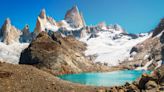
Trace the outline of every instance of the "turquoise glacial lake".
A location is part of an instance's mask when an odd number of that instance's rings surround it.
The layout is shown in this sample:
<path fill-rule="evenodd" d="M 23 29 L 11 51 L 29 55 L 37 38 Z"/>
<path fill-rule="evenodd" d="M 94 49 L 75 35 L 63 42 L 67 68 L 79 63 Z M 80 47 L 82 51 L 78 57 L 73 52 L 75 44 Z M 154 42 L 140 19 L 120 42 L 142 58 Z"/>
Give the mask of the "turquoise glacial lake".
<path fill-rule="evenodd" d="M 60 79 L 61 77 L 61 79 L 69 81 L 74 83 L 78 83 L 86 85 L 95 86 L 119 86 L 123 85 L 127 82 L 131 83 L 136 80 L 144 73 L 150 74 L 150 71 L 130 70 L 123 70 L 119 71 L 110 72 L 96 73 L 88 73 L 72 74 L 67 74 L 59 76 Z"/>

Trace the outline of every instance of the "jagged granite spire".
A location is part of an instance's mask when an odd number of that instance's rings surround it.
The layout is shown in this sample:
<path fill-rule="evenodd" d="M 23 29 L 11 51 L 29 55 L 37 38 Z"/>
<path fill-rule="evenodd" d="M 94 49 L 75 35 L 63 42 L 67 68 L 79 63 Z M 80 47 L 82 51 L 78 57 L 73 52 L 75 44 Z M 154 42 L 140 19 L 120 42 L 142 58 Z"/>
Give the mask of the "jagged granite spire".
<path fill-rule="evenodd" d="M 19 38 L 21 34 L 21 31 L 19 30 L 15 27 L 11 25 L 11 22 L 9 18 L 7 18 L 4 23 L 1 29 L 1 33 L 2 41 L 3 42 L 8 45 L 9 44 L 11 44 L 15 42 L 19 42 Z"/>
<path fill-rule="evenodd" d="M 85 22 L 82 15 L 81 15 L 77 6 L 72 7 L 70 10 L 68 10 L 65 16 L 65 21 L 66 19 L 67 23 L 69 23 L 71 27 L 75 28 L 84 27 L 85 26 Z"/>
<path fill-rule="evenodd" d="M 42 9 L 37 19 L 36 26 L 34 30 L 34 35 L 37 36 L 41 31 L 45 31 L 45 26 L 47 22 L 46 12 L 45 9 Z"/>
<path fill-rule="evenodd" d="M 46 18 L 46 13 L 45 9 L 42 9 L 39 16 L 41 18 Z"/>

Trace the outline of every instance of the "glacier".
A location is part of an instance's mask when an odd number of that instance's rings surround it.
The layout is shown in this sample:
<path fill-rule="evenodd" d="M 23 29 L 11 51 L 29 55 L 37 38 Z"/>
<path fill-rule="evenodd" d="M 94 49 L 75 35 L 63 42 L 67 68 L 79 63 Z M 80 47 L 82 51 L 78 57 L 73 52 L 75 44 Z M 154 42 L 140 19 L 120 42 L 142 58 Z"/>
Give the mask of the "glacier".
<path fill-rule="evenodd" d="M 130 59 L 130 51 L 132 48 L 134 46 L 150 37 L 151 36 L 147 33 L 143 33 L 144 36 L 133 39 L 129 36 L 128 35 L 124 35 L 117 31 L 113 31 L 111 34 L 111 31 L 102 31 L 97 33 L 98 37 L 87 40 L 87 37 L 80 39 L 80 40 L 84 42 L 88 45 L 86 50 L 85 53 L 86 56 L 95 55 L 97 56 L 94 62 L 106 63 L 110 66 L 116 66 L 120 63 L 126 59 Z M 117 39 L 113 39 L 116 37 L 117 37 Z"/>

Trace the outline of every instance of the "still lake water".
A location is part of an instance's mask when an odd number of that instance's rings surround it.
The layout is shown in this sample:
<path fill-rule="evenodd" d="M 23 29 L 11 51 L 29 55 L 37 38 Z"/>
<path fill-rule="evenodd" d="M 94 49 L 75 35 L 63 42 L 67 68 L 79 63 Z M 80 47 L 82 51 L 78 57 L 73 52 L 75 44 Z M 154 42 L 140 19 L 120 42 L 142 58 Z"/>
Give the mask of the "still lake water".
<path fill-rule="evenodd" d="M 146 71 L 134 70 L 123 70 L 119 71 L 110 72 L 96 73 L 88 73 L 72 74 L 67 74 L 59 76 L 59 78 L 63 79 L 64 80 L 70 81 L 76 83 L 78 83 L 86 85 L 97 86 L 119 86 L 123 85 L 127 82 L 131 83 L 141 76 L 143 73 L 147 73 L 150 74 L 150 71 Z"/>

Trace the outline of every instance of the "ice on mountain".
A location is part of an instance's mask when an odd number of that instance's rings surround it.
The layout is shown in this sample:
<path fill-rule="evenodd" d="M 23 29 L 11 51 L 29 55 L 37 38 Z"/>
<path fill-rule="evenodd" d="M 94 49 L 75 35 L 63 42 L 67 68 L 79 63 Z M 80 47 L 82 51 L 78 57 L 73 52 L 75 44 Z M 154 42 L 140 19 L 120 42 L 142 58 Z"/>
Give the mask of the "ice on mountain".
<path fill-rule="evenodd" d="M 87 56 L 91 55 L 95 55 L 96 53 L 97 57 L 94 62 L 108 63 L 108 65 L 115 66 L 120 64 L 118 63 L 120 63 L 126 59 L 130 57 L 130 51 L 132 47 L 148 38 L 149 37 L 148 35 L 134 39 L 131 39 L 131 37 L 127 35 L 119 34 L 121 33 L 115 32 L 114 29 L 112 34 L 110 31 L 103 31 L 96 33 L 97 37 L 88 39 L 84 38 L 80 40 L 84 42 L 88 45 L 86 52 L 85 50 L 85 55 Z"/>
<path fill-rule="evenodd" d="M 157 67 L 156 65 L 155 69 L 159 68 L 162 64 L 162 60 L 161 60 L 157 62 Z"/>
<path fill-rule="evenodd" d="M 151 54 L 147 54 L 144 56 L 144 60 L 148 59 L 150 55 Z"/>
<path fill-rule="evenodd" d="M 148 70 L 148 67 L 152 64 L 154 60 L 152 58 L 152 60 L 146 63 L 145 66 L 136 68 L 136 70 Z"/>

